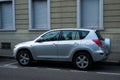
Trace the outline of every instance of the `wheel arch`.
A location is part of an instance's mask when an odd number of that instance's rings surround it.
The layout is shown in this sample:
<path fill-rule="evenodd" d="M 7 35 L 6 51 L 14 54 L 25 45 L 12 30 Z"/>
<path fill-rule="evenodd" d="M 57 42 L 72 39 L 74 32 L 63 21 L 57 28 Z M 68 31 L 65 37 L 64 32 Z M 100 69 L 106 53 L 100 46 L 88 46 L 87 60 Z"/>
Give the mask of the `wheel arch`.
<path fill-rule="evenodd" d="M 27 48 L 22 48 L 20 49 L 16 52 L 16 59 L 19 54 L 20 51 L 25 50 L 29 51 L 29 54 L 32 56 L 30 49 Z M 33 58 L 33 57 L 32 57 Z"/>
<path fill-rule="evenodd" d="M 93 58 L 90 52 L 91 51 L 85 50 L 79 50 L 75 51 L 72 57 L 72 62 L 73 60 L 75 56 L 76 55 L 81 53 L 79 52 L 84 53 L 88 54 L 91 58 L 93 62 Z"/>

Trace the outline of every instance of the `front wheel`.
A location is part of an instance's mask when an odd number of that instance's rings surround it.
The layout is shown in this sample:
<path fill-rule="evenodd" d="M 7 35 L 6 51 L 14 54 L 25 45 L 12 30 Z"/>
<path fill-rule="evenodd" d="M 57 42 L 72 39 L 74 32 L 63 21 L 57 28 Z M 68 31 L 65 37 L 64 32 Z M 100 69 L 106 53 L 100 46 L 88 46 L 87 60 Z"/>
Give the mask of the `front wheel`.
<path fill-rule="evenodd" d="M 91 68 L 93 63 L 93 61 L 91 57 L 88 53 L 82 53 L 84 52 L 76 54 L 73 58 L 73 63 L 77 69 L 82 70 L 87 70 Z"/>
<path fill-rule="evenodd" d="M 18 53 L 17 60 L 20 65 L 25 66 L 30 65 L 32 61 L 32 57 L 29 51 L 25 50 L 22 50 Z"/>

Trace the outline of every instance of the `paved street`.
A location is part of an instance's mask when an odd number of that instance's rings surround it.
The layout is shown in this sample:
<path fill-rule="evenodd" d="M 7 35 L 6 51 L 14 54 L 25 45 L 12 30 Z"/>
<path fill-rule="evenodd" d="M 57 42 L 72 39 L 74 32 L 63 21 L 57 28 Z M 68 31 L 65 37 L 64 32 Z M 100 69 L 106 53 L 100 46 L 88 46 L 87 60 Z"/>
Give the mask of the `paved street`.
<path fill-rule="evenodd" d="M 34 62 L 31 66 L 25 67 L 20 66 L 16 61 L 17 60 L 13 59 L 0 58 L 0 80 L 120 80 L 120 64 L 101 63 L 95 64 L 94 68 L 92 70 L 88 71 L 81 71 L 75 70 L 71 64 L 72 63 L 68 63 L 52 62 L 42 62 L 44 61 L 38 62 Z"/>

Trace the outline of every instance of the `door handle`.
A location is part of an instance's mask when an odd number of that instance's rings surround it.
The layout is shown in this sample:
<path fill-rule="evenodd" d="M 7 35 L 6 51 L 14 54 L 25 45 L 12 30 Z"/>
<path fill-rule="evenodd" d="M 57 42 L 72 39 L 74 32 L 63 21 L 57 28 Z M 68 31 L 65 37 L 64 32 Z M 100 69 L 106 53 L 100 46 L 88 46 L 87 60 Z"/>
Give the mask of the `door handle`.
<path fill-rule="evenodd" d="M 53 44 L 54 48 L 56 45 L 54 42 Z"/>
<path fill-rule="evenodd" d="M 80 45 L 79 44 L 75 42 L 74 45 L 76 46 Z"/>

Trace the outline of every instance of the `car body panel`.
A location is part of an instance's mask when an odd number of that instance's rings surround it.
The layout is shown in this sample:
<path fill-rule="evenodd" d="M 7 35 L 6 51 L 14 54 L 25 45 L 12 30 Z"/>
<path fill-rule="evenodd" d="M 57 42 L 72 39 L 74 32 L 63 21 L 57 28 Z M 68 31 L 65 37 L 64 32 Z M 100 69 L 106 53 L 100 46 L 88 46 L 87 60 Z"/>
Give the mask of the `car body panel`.
<path fill-rule="evenodd" d="M 42 60 L 47 59 L 48 60 L 57 59 L 58 57 L 58 53 L 57 55 L 58 51 L 58 48 L 57 47 L 58 41 L 51 41 L 49 42 L 35 42 L 33 46 L 32 44 L 32 49 L 34 53 L 34 54 L 37 58 Z"/>

